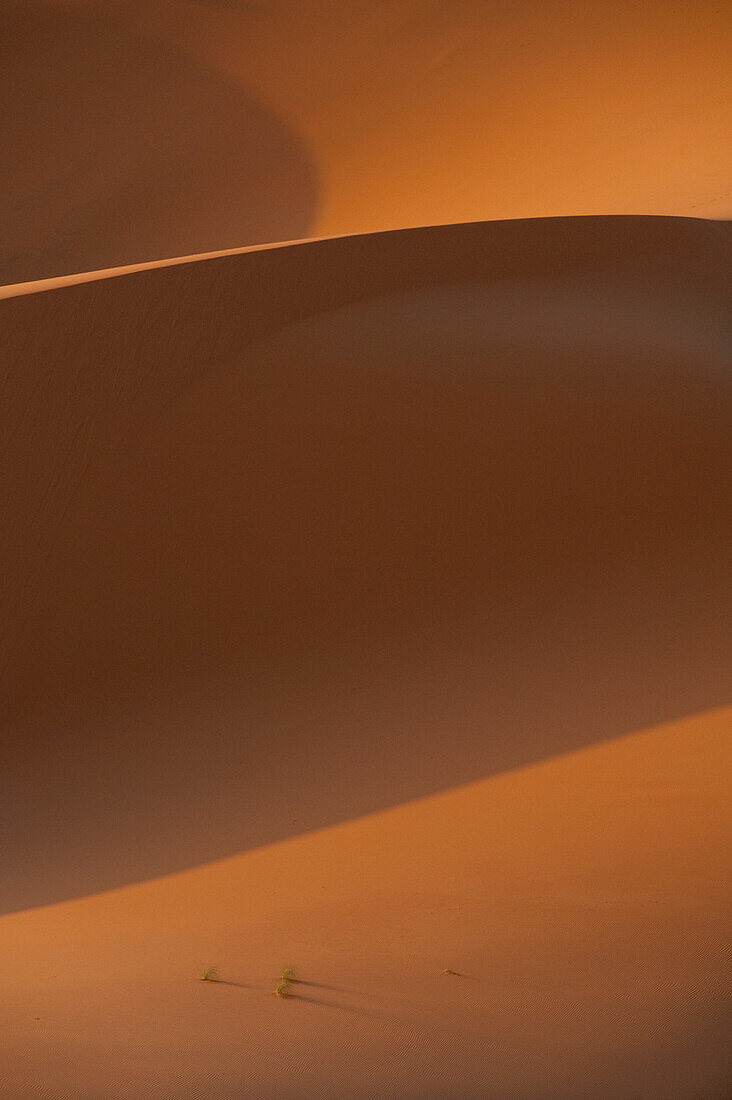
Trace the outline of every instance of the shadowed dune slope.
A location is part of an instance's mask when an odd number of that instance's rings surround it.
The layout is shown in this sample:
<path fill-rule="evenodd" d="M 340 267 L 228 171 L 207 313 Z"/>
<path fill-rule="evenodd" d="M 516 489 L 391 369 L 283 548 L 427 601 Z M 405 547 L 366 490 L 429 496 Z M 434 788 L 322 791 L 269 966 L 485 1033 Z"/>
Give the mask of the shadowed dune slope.
<path fill-rule="evenodd" d="M 729 352 L 730 225 L 685 219 L 579 218 L 447 226 L 309 243 L 150 270 L 1 301 L 4 496 L 2 522 L 3 691 L 2 908 L 12 911 L 197 864 L 653 724 L 730 702 L 729 494 L 732 398 Z"/>
<path fill-rule="evenodd" d="M 318 201 L 315 171 L 295 133 L 245 87 L 182 53 L 167 41 L 142 35 L 131 21 L 111 20 L 102 3 L 92 11 L 31 0 L 9 0 L 0 11 L 0 97 L 6 108 L 0 115 L 0 146 L 3 158 L 0 198 L 0 284 L 228 247 L 232 243 L 257 243 L 306 236 Z"/>
<path fill-rule="evenodd" d="M 174 256 L 302 237 L 493 219 L 596 214 L 660 214 L 722 218 L 732 216 L 730 131 L 732 120 L 729 69 L 732 23 L 729 5 L 713 0 L 521 0 L 259 0 L 255 3 L 164 0 L 5 0 L 0 11 L 0 145 L 3 161 L 0 194 L 0 284 Z"/>

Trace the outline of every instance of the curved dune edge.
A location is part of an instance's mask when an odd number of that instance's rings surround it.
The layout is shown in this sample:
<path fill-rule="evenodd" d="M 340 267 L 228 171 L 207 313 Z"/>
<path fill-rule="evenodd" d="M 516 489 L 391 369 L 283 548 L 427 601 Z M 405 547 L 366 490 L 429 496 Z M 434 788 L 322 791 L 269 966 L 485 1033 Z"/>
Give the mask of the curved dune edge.
<path fill-rule="evenodd" d="M 146 259 L 300 237 L 311 231 L 318 188 L 311 159 L 297 133 L 240 81 L 232 81 L 206 61 L 136 27 L 135 4 L 82 4 L 36 0 L 7 0 L 0 12 L 0 97 L 16 107 L 0 117 L 0 143 L 4 152 L 3 187 L 0 202 L 0 284 L 135 263 Z"/>
<path fill-rule="evenodd" d="M 460 1097 L 672 1095 L 681 1098 L 721 1095 L 725 1088 L 724 997 L 730 976 L 726 950 L 724 860 L 731 822 L 728 795 L 732 710 L 725 708 L 651 729 L 156 881 L 0 919 L 3 950 L 4 1086 L 19 1096 L 202 1097 L 438 1095 Z M 277 974 L 287 964 L 304 980 L 288 1003 L 269 996 Z M 218 965 L 223 983 L 205 986 L 195 979 L 204 965 Z"/>
<path fill-rule="evenodd" d="M 283 241 L 218 250 L 210 252 L 153 260 L 111 268 L 85 272 L 73 273 L 42 279 L 0 286 L 0 300 L 28 295 L 75 285 L 161 268 L 247 253 L 287 247 L 297 244 L 311 243 L 315 241 L 333 239 L 329 237 L 313 237 L 287 241 Z"/>
<path fill-rule="evenodd" d="M 195 254 L 158 259 L 104 269 L 72 273 L 0 286 L 0 300 L 17 297 L 158 269 L 226 257 L 328 241 L 362 237 L 378 237 L 389 234 L 448 228 L 453 225 L 480 225 L 484 222 L 463 223 L 443 222 L 374 231 L 331 234 L 229 248 Z M 652 215 L 660 221 L 709 222 L 715 223 L 714 219 L 687 217 L 672 219 L 663 215 Z M 556 218 L 520 219 L 497 219 L 509 222 L 542 221 L 568 221 L 558 215 Z M 598 217 L 598 215 L 582 215 L 588 219 Z M 616 215 L 604 215 L 611 218 Z"/>
<path fill-rule="evenodd" d="M 717 0 L 669 4 L 667 0 L 541 0 L 530 5 L 478 0 L 348 0 L 242 2 L 5 0 L 0 11 L 0 99 L 14 105 L 0 116 L 4 174 L 0 203 L 0 284 L 137 262 L 153 256 L 188 254 L 297 237 L 491 219 L 603 214 L 730 217 L 729 10 Z"/>
<path fill-rule="evenodd" d="M 0 909 L 10 911 L 159 876 L 627 732 L 730 701 L 727 482 L 731 396 L 726 339 L 730 225 L 681 219 L 581 218 L 472 224 L 341 238 L 169 266 L 2 302 L 7 500 L 0 573 L 6 626 L 3 773 L 10 777 L 0 809 L 0 832 L 13 838 L 0 883 Z"/>

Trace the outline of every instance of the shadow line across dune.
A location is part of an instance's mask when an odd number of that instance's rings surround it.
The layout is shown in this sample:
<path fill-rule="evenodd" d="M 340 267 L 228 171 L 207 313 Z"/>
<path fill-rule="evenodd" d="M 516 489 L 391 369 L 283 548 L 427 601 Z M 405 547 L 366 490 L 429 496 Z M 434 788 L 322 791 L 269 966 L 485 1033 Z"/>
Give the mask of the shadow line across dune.
<path fill-rule="evenodd" d="M 5 848 L 0 910 L 27 908 L 160 875 L 363 814 L 548 756 L 730 702 L 729 496 L 732 396 L 725 297 L 730 277 L 730 225 L 681 219 L 618 217 L 538 220 L 449 226 L 315 242 L 141 272 L 2 301 L 5 500 L 1 567 L 5 624 L 2 834 Z"/>

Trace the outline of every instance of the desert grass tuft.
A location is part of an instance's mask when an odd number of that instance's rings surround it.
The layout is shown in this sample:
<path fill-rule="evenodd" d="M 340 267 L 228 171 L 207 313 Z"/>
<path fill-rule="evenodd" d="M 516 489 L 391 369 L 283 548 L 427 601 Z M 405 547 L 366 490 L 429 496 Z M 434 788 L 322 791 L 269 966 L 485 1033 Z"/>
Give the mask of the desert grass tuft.
<path fill-rule="evenodd" d="M 218 981 L 218 970 L 214 967 L 206 967 L 201 974 L 201 981 L 214 982 Z"/>
<path fill-rule="evenodd" d="M 284 998 L 292 997 L 291 988 L 291 981 L 287 979 L 281 978 L 273 991 L 273 994 Z"/>

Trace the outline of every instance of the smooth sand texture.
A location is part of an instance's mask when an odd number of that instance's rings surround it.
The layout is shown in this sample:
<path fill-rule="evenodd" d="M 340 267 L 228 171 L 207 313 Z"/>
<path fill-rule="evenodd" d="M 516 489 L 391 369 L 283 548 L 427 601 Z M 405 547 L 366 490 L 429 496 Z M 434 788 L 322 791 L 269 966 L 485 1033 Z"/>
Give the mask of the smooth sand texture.
<path fill-rule="evenodd" d="M 7 830 L 29 821 L 2 883 L 2 909 L 19 908 L 135 881 L 376 809 L 559 751 L 727 703 L 730 689 L 728 553 L 731 385 L 728 369 L 729 226 L 699 221 L 608 218 L 488 223 L 331 240 L 148 271 L 4 301 L 7 516 L 2 573 L 6 616 L 6 770 L 14 777 L 0 811 Z"/>
<path fill-rule="evenodd" d="M 0 284 L 293 238 L 492 219 L 620 213 L 728 217 L 732 214 L 731 87 L 732 18 L 724 0 L 273 0 L 5 0 L 0 7 L 0 139 L 3 160 L 0 194 Z"/>
<path fill-rule="evenodd" d="M 732 268 L 730 180 L 729 9 L 718 0 L 3 0 L 0 12 L 0 744 L 0 1098 L 300 1099 L 721 1100 L 729 1095 L 727 934 L 732 710 Z M 288 1002 L 270 994 L 286 965 L 301 978 Z M 220 968 L 221 983 L 196 980 L 206 965 Z"/>
<path fill-rule="evenodd" d="M 680 219 L 578 218 L 447 226 L 294 245 L 122 275 L 3 301 L 7 513 L 2 571 L 7 630 L 3 813 L 2 990 L 9 1095 L 90 1096 L 716 1097 L 724 1095 L 722 877 L 728 824 L 724 756 L 730 729 L 730 525 L 729 224 Z M 307 981 L 294 1005 L 269 996 L 279 968 L 293 962 Z M 235 985 L 204 986 L 194 979 L 209 964 Z"/>
<path fill-rule="evenodd" d="M 723 824 L 730 822 L 725 775 L 730 770 L 730 709 L 649 730 L 192 871 L 102 895 L 1 919 L 5 1095 L 57 1097 L 472 1097 L 673 1097 L 678 1100 L 725 1096 L 725 995 L 730 978 L 726 938 Z M 293 986 L 297 1000 L 283 1001 L 269 994 L 281 969 L 292 962 L 305 983 Z M 202 967 L 216 963 L 224 982 L 208 985 L 195 980 Z M 195 814 L 211 791 L 202 791 L 189 810 Z"/>

